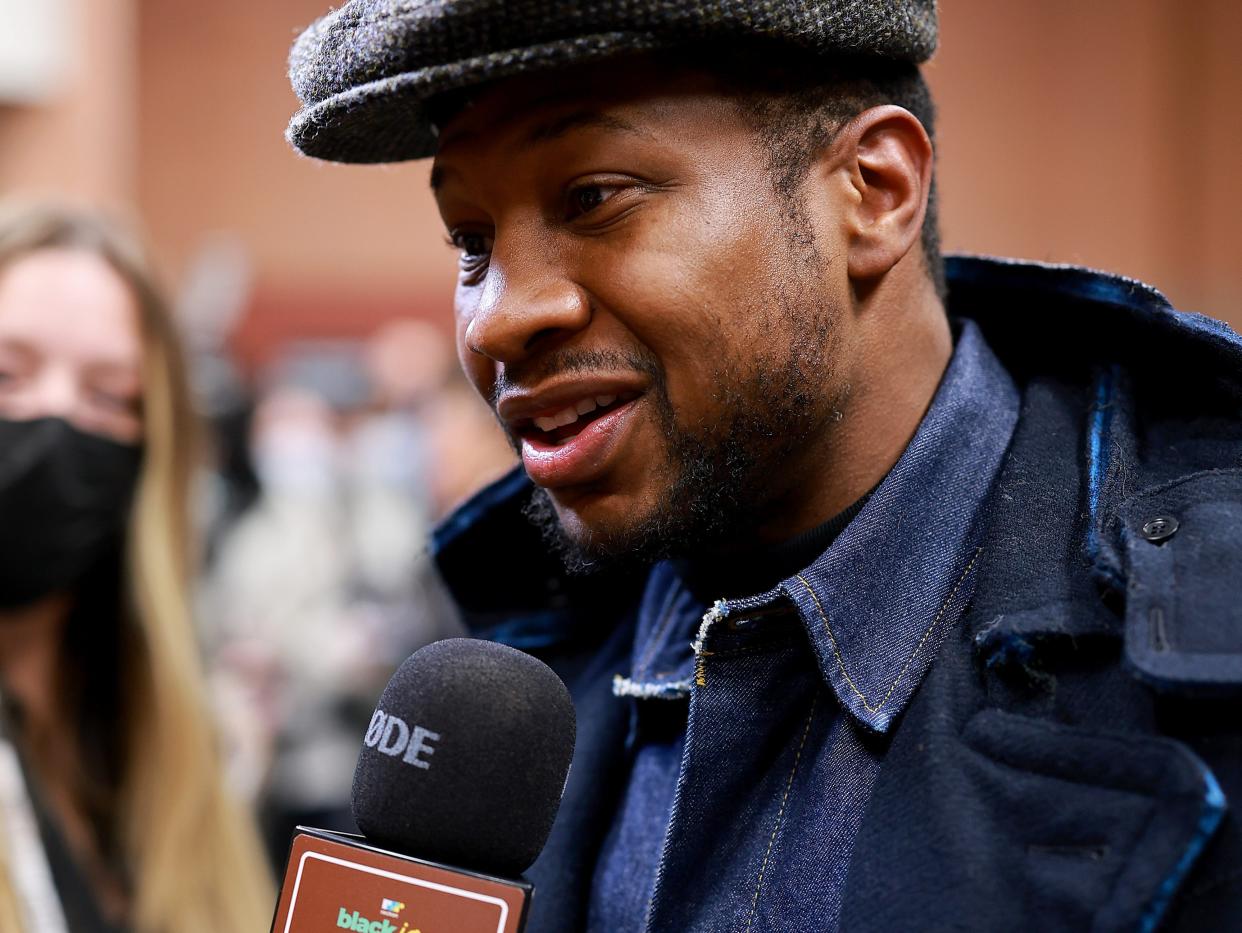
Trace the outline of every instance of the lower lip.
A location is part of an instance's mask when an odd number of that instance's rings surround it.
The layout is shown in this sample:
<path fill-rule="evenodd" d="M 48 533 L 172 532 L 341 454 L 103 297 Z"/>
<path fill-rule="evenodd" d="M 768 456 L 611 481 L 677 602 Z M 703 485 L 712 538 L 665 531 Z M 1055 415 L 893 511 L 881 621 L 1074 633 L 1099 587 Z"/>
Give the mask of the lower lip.
<path fill-rule="evenodd" d="M 525 470 L 535 484 L 546 489 L 581 484 L 596 479 L 606 466 L 609 459 L 620 446 L 638 399 L 634 399 L 591 422 L 576 435 L 557 445 L 526 437 L 522 439 L 522 459 Z"/>

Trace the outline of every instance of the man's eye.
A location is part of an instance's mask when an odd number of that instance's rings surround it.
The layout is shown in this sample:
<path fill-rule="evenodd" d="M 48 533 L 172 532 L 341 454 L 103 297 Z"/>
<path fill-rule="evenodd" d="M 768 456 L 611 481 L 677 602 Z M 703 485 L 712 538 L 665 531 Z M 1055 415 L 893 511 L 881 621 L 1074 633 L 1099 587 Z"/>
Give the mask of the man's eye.
<path fill-rule="evenodd" d="M 458 232 L 450 235 L 451 244 L 460 251 L 464 260 L 476 260 L 486 257 L 491 251 L 491 237 L 480 233 Z"/>
<path fill-rule="evenodd" d="M 587 214 L 604 203 L 616 194 L 619 188 L 614 186 L 595 184 L 581 186 L 574 189 L 569 193 L 568 202 L 568 213 L 570 219 Z"/>

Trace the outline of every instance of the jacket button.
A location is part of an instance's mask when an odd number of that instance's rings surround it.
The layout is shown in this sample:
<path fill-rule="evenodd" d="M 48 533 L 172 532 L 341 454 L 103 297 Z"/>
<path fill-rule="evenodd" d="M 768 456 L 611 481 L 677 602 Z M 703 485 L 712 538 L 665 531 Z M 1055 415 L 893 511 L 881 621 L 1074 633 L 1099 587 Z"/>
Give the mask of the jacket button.
<path fill-rule="evenodd" d="M 1142 527 L 1142 534 L 1145 539 L 1153 543 L 1163 542 L 1175 534 L 1179 526 L 1179 522 L 1175 517 L 1168 515 L 1161 515 L 1148 520 Z"/>

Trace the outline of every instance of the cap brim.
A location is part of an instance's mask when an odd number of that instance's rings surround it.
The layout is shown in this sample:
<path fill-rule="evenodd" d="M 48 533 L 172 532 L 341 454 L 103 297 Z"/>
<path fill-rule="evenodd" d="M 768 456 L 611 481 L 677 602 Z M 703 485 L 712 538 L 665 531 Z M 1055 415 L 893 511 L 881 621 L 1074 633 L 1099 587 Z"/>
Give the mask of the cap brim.
<path fill-rule="evenodd" d="M 473 87 L 521 74 L 557 69 L 631 53 L 645 52 L 669 45 L 668 40 L 650 33 L 613 32 L 504 51 L 391 76 L 354 87 L 299 110 L 292 119 L 286 132 L 287 141 L 302 153 L 313 158 L 344 163 L 381 163 L 406 161 L 433 156 L 437 147 L 436 130 L 431 123 L 428 102 L 447 92 Z"/>

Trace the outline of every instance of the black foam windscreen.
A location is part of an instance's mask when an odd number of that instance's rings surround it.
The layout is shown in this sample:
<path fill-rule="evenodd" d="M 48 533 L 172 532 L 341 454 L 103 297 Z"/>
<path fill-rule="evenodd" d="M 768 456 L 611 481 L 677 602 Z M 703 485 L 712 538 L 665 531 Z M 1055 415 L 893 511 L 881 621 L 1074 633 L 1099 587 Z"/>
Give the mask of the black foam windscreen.
<path fill-rule="evenodd" d="M 505 645 L 472 639 L 446 639 L 419 649 L 400 666 L 383 692 L 367 730 L 354 777 L 352 798 L 355 821 L 370 843 L 420 858 L 504 876 L 518 876 L 533 862 L 546 841 L 559 806 L 574 748 L 577 721 L 569 692 L 558 676 L 540 660 Z"/>

